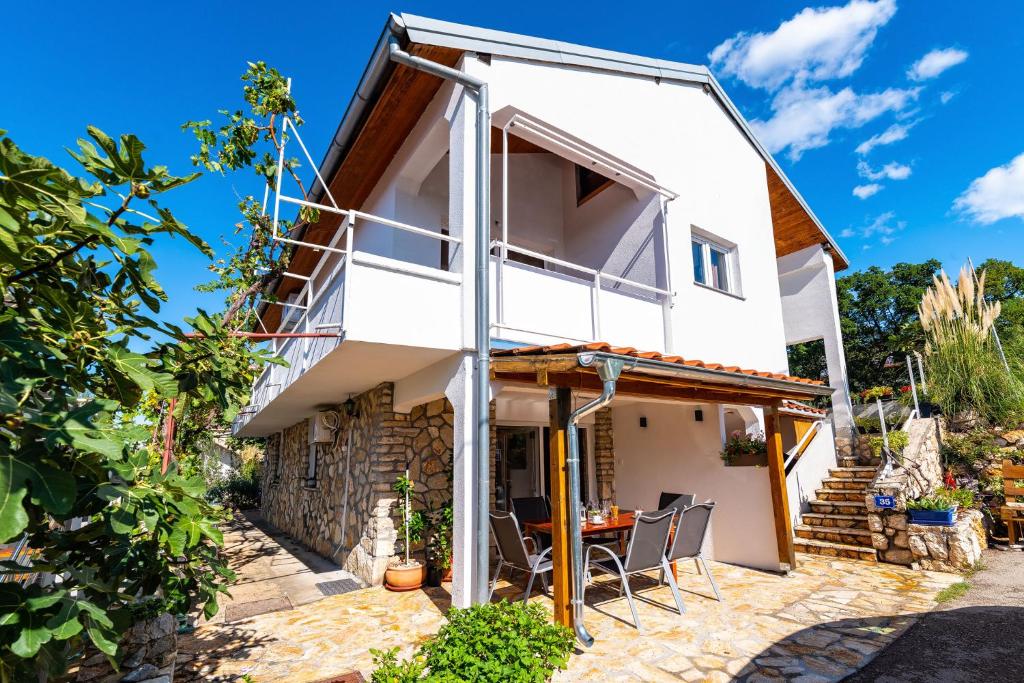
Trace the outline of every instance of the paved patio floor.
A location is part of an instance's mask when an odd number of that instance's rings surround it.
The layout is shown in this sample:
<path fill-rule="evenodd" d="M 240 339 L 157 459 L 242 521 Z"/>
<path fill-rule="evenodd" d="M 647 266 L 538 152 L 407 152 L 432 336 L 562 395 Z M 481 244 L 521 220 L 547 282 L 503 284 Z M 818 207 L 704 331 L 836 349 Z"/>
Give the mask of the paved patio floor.
<path fill-rule="evenodd" d="M 792 680 L 807 683 L 840 680 L 866 663 L 913 624 L 920 614 L 933 608 L 936 593 L 960 577 L 840 559 L 800 555 L 799 569 L 786 576 L 710 562 L 723 594 L 723 603 L 715 601 L 706 580 L 689 564 L 680 567 L 680 583 L 687 612 L 683 617 L 674 611 L 670 590 L 640 576 L 632 585 L 644 596 L 639 608 L 645 634 L 632 627 L 628 605 L 611 586 L 587 589 L 587 625 L 597 640 L 593 648 L 573 655 L 568 670 L 557 674 L 555 681 L 749 681 Z M 400 646 L 405 654 L 440 627 L 450 599 L 446 588 L 399 593 L 372 588 L 327 598 L 290 610 L 263 614 L 235 622 L 205 624 L 181 640 L 177 680 L 234 681 L 249 673 L 253 681 L 313 681 L 358 669 L 368 678 L 372 668 L 369 649 Z M 524 589 L 518 584 L 499 583 L 498 595 L 512 598 Z M 548 606 L 551 602 L 536 589 L 532 599 Z"/>

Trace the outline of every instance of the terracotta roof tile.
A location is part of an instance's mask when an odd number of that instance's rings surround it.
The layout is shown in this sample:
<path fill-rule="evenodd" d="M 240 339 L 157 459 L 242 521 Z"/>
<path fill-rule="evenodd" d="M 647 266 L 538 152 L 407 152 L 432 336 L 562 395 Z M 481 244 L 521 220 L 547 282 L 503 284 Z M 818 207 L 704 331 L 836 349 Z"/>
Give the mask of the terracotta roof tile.
<path fill-rule="evenodd" d="M 815 407 L 802 403 L 794 401 L 787 401 L 789 400 L 783 402 L 783 408 L 797 412 L 826 415 L 828 411 L 827 410 Z"/>
<path fill-rule="evenodd" d="M 600 341 L 577 345 L 562 343 L 544 346 L 538 345 L 492 350 L 492 356 L 552 355 L 585 352 L 603 352 L 671 363 L 717 371 L 756 376 L 814 385 L 825 384 L 820 380 L 814 380 L 765 371 L 743 369 L 738 366 L 726 366 L 716 363 L 710 363 L 697 359 L 686 359 L 680 356 L 665 356 L 655 351 L 641 352 L 632 347 L 616 347 L 606 342 Z M 823 414 L 828 411 L 790 401 L 783 404 L 790 409 Z"/>

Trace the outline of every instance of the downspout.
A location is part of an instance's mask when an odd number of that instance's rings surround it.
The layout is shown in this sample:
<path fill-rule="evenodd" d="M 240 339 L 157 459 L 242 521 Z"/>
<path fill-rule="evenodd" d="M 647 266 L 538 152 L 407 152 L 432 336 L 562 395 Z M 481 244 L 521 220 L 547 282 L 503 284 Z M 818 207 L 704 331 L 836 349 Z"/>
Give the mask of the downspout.
<path fill-rule="evenodd" d="M 570 414 L 567 427 L 568 435 L 568 451 L 567 460 L 569 480 L 569 498 L 568 513 L 570 524 L 570 539 L 572 546 L 572 562 L 573 586 L 572 600 L 574 629 L 579 641 L 587 647 L 592 646 L 594 639 L 587 630 L 584 624 L 584 589 L 585 569 L 582 565 L 583 560 L 580 509 L 580 479 L 578 421 L 584 417 L 607 405 L 614 398 L 617 380 L 623 368 L 624 362 L 619 359 L 595 359 L 589 355 L 580 355 L 579 360 L 580 365 L 585 366 L 593 365 L 603 383 L 602 393 L 597 398 L 574 411 Z"/>
<path fill-rule="evenodd" d="M 474 455 L 477 477 L 474 493 L 476 550 L 476 560 L 473 577 L 476 604 L 488 602 L 489 546 L 489 527 L 488 523 L 490 480 L 489 415 L 490 392 L 489 281 L 490 201 L 490 162 L 491 152 L 488 86 L 486 82 L 463 72 L 408 53 L 401 49 L 396 38 L 392 36 L 389 41 L 389 59 L 407 66 L 455 82 L 477 94 L 476 142 L 475 291 L 475 346 L 476 350 L 475 401 L 474 407 L 476 428 Z"/>

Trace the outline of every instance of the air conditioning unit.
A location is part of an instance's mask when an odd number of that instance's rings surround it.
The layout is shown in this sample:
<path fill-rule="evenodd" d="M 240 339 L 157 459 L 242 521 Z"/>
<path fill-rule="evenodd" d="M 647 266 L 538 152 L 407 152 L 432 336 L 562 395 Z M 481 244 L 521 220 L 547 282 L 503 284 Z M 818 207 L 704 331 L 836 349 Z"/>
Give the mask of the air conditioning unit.
<path fill-rule="evenodd" d="M 335 435 L 341 424 L 339 413 L 335 411 L 319 411 L 314 414 L 309 436 L 311 444 L 333 443 L 335 439 Z"/>

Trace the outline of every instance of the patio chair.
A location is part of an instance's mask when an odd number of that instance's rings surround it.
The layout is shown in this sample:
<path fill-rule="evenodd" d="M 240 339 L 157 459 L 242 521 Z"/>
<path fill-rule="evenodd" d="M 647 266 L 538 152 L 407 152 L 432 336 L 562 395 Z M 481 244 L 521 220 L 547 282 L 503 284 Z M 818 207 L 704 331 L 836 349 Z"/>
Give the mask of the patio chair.
<path fill-rule="evenodd" d="M 511 502 L 512 510 L 518 520 L 529 521 L 546 520 L 551 518 L 551 512 L 546 498 L 539 496 L 532 497 L 512 498 Z M 545 533 L 534 533 L 530 539 L 533 543 L 535 553 L 550 547 L 551 543 L 550 535 Z"/>
<path fill-rule="evenodd" d="M 553 565 L 548 556 L 551 551 L 550 547 L 539 554 L 532 554 L 528 552 L 525 541 L 514 513 L 502 512 L 490 512 L 490 527 L 496 543 L 498 558 L 498 563 L 490 587 L 489 600 L 492 596 L 502 568 L 506 566 L 529 573 L 529 579 L 522 601 L 527 601 L 532 591 L 532 587 L 536 576 L 540 574 L 544 595 L 549 591 L 545 574 L 552 570 Z"/>
<path fill-rule="evenodd" d="M 679 512 L 688 507 L 694 504 L 696 496 L 693 494 L 685 494 L 662 492 L 659 497 L 658 510 L 664 510 L 673 507 Z"/>
<path fill-rule="evenodd" d="M 703 555 L 703 546 L 709 526 L 710 518 L 715 506 L 713 500 L 686 508 L 680 513 L 679 519 L 668 555 L 668 562 L 687 559 L 694 559 L 699 574 L 702 567 L 710 582 L 717 600 L 721 603 L 722 599 L 720 592 Z"/>
<path fill-rule="evenodd" d="M 635 519 L 626 554 L 621 557 L 605 546 L 593 545 L 587 547 L 585 559 L 585 570 L 589 576 L 592 570 L 618 576 L 620 580 L 620 595 L 624 590 L 637 630 L 643 631 L 629 584 L 629 576 L 636 574 L 660 569 L 667 578 L 680 616 L 686 612 L 682 599 L 671 572 L 666 556 L 668 540 L 676 510 L 671 509 L 640 515 Z M 606 559 L 592 560 L 591 555 L 596 549 L 608 555 Z"/>

